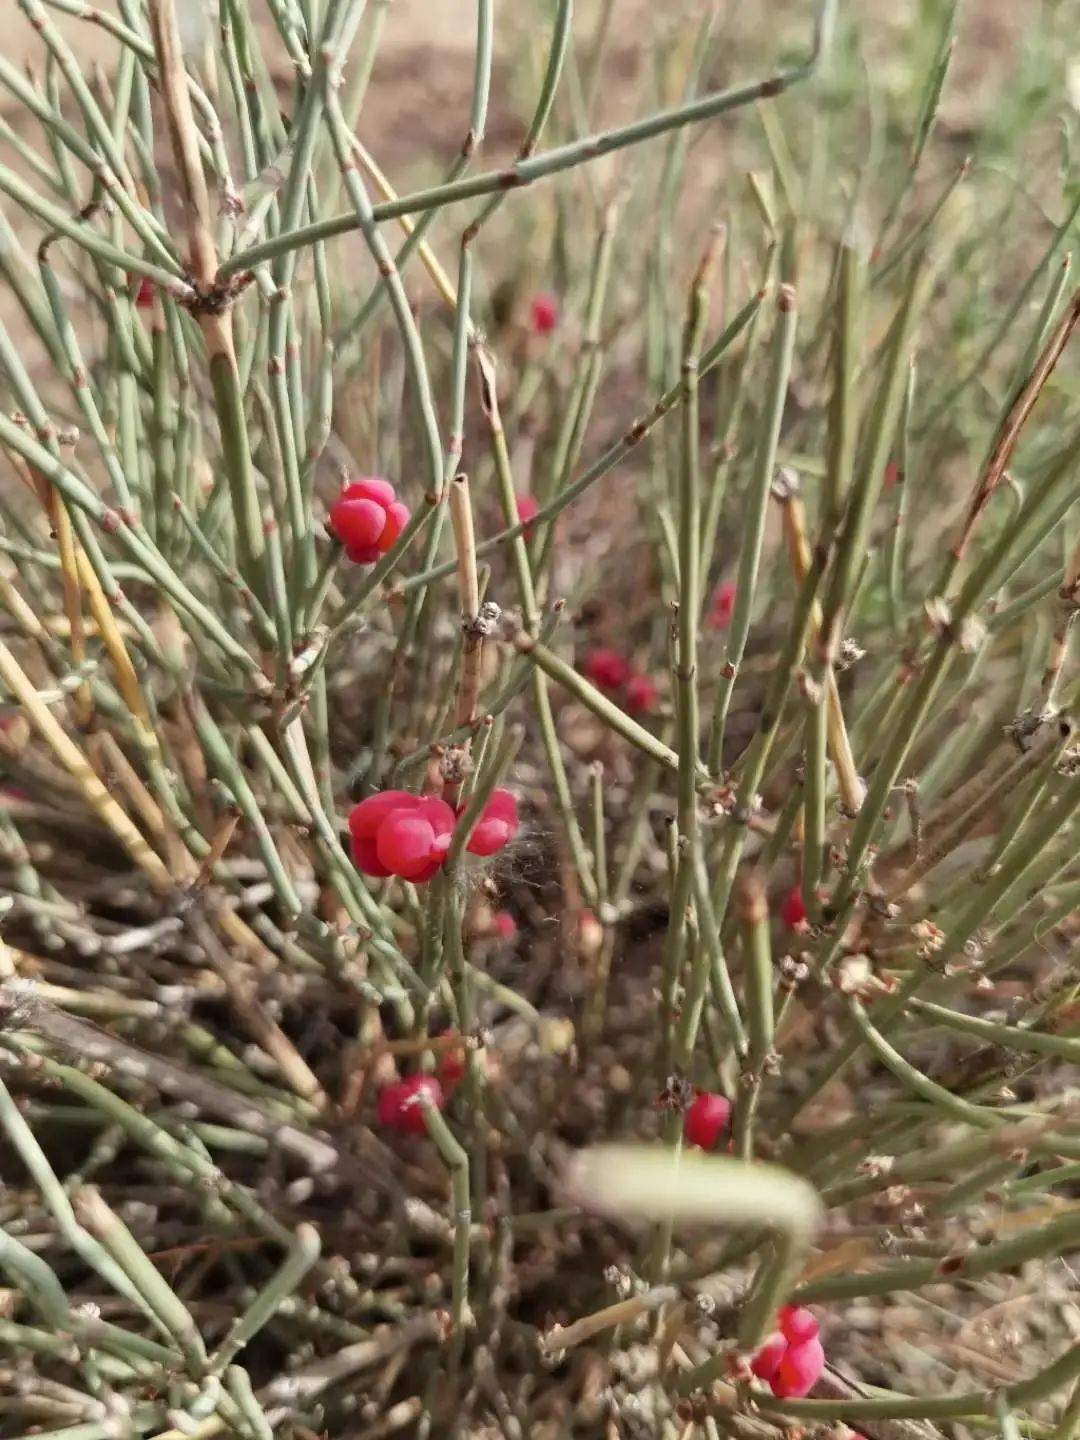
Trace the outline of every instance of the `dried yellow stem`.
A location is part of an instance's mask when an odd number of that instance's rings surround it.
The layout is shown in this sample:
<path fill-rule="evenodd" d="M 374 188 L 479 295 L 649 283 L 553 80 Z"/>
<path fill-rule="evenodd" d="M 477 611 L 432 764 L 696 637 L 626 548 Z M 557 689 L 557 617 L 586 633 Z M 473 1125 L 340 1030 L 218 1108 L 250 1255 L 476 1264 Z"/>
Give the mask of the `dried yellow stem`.
<path fill-rule="evenodd" d="M 432 251 L 427 241 L 421 241 L 418 251 L 421 261 L 437 289 L 452 311 L 457 309 L 457 294 L 455 286 Z M 376 188 L 384 200 L 391 202 L 398 200 L 398 195 L 372 155 L 357 138 L 353 136 L 353 149 L 361 165 L 373 181 Z M 401 215 L 398 221 L 406 236 L 412 235 L 416 223 L 409 215 Z"/>
<path fill-rule="evenodd" d="M 39 483 L 50 525 L 56 540 L 61 570 L 64 605 L 70 628 L 69 638 L 73 667 L 78 668 L 86 661 L 85 633 L 82 614 L 78 561 L 79 548 L 74 538 L 70 516 L 54 488 L 39 476 Z M 88 681 L 78 687 L 75 697 L 75 712 L 79 725 L 85 728 L 90 724 L 93 714 L 92 692 Z"/>
<path fill-rule="evenodd" d="M 35 688 L 6 644 L 0 641 L 0 678 L 23 708 L 32 725 L 76 782 L 89 805 L 113 833 L 157 889 L 166 890 L 172 888 L 173 880 L 168 869 L 106 788 L 83 753 L 67 734 L 46 705 L 40 699 Z"/>

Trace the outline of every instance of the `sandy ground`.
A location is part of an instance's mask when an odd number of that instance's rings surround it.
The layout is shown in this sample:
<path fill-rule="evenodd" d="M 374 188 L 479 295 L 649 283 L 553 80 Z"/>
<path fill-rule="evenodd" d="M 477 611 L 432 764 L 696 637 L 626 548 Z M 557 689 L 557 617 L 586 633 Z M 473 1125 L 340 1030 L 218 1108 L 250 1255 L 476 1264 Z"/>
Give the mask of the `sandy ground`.
<path fill-rule="evenodd" d="M 360 125 L 360 134 L 398 188 L 407 189 L 441 174 L 462 143 L 468 124 L 476 17 L 476 0 L 389 0 L 382 39 Z M 967 7 L 942 115 L 955 137 L 973 135 L 1017 58 L 1023 40 L 1024 12 L 1033 0 L 975 0 Z M 691 37 L 705 0 L 615 0 L 597 120 L 615 124 L 643 111 L 649 102 L 642 92 L 650 78 L 651 41 L 658 29 Z M 513 154 L 523 132 L 516 99 L 533 90 L 536 77 L 511 74 L 535 46 L 533 70 L 540 70 L 549 31 L 540 0 L 504 0 L 495 6 L 496 54 L 486 139 L 478 166 L 501 164 Z M 886 88 L 897 58 L 910 41 L 918 0 L 889 5 L 875 0 L 865 45 L 868 69 Z M 66 35 L 88 76 L 95 65 L 110 73 L 119 44 L 101 27 L 48 8 L 49 19 Z M 17 0 L 0 0 L 5 27 L 3 52 L 13 64 L 40 67 L 43 45 Z M 731 0 L 732 53 L 760 50 L 753 7 Z M 799 33 L 810 13 L 810 0 L 770 0 L 771 22 L 776 33 Z M 588 55 L 599 0 L 577 0 L 575 26 L 579 55 Z M 31 250 L 41 232 L 25 222 L 11 202 L 0 196 L 0 204 Z M 7 91 L 0 89 L 0 116 L 21 130 L 27 118 Z M 265 0 L 249 0 L 250 10 L 275 51 L 282 52 L 268 19 Z M 204 0 L 176 0 L 185 30 L 196 29 Z M 0 292 L 0 318 L 18 327 L 21 323 L 12 296 Z M 288 106 L 290 69 L 284 56 L 271 67 L 281 83 L 283 105 Z M 727 84 L 732 77 L 722 70 L 709 82 Z M 115 12 L 116 0 L 99 0 L 100 8 Z M 12 162 L 6 145 L 0 140 L 0 160 Z M 378 0 L 369 0 L 370 15 Z"/>
<path fill-rule="evenodd" d="M 383 35 L 365 119 L 395 152 L 422 140 L 438 151 L 457 145 L 470 93 L 476 10 L 475 0 L 388 0 Z M 959 127 L 976 123 L 1023 43 L 1025 13 L 1034 0 L 977 0 L 965 8 L 953 69 L 945 99 L 945 118 Z M 676 24 L 680 16 L 694 26 L 703 7 L 703 0 L 669 0 L 661 7 L 648 0 L 616 0 L 611 21 L 609 55 L 615 81 L 636 72 L 656 28 Z M 875 0 L 867 58 L 872 67 L 887 66 L 891 51 L 903 44 L 916 18 L 917 0 L 888 3 Z M 71 40 L 83 65 L 100 63 L 108 68 L 116 52 L 116 42 L 96 25 L 50 10 L 54 23 Z M 15 0 L 0 0 L 5 21 L 4 54 L 15 65 L 38 62 L 42 44 Z M 547 30 L 531 18 L 543 12 L 540 4 L 516 0 L 495 6 L 497 56 L 505 51 L 507 38 L 535 30 L 537 49 L 542 54 Z M 597 0 L 577 0 L 575 27 L 580 42 L 591 35 Z M 771 5 L 775 19 L 810 15 L 810 0 L 781 0 Z M 204 0 L 176 0 L 184 29 L 196 31 Z M 497 143 L 500 124 L 499 87 L 493 84 L 489 141 Z M 250 0 L 251 13 L 269 29 L 264 0 Z M 753 16 L 741 8 L 732 12 L 735 27 L 753 26 Z M 0 92 L 0 113 L 11 119 L 17 113 L 8 96 Z M 626 86 L 608 87 L 617 107 Z M 115 12 L 115 0 L 98 0 L 97 8 Z"/>

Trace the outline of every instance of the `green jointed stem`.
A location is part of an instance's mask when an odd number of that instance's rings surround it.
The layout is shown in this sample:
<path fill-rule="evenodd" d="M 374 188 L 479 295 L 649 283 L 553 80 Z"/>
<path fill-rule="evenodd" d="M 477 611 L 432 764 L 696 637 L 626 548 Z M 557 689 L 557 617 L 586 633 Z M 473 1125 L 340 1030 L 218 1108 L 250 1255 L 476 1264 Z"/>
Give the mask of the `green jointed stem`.
<path fill-rule="evenodd" d="M 693 93 L 718 56 L 715 6 L 665 29 L 641 86 L 675 108 L 597 136 L 588 122 L 617 72 L 611 0 L 575 58 L 572 0 L 546 0 L 541 52 L 523 56 L 528 104 L 516 166 L 464 177 L 485 125 L 500 10 L 478 2 L 468 142 L 432 187 L 375 205 L 358 179 L 356 129 L 387 1 L 350 57 L 363 0 L 268 0 L 269 21 L 292 68 L 282 86 L 245 4 L 223 0 L 219 25 L 186 48 L 208 91 L 158 61 L 139 0 L 100 15 L 82 0 L 49 3 L 121 47 L 114 72 L 78 74 L 77 51 L 49 25 L 41 80 L 0 60 L 0 84 L 33 124 L 0 130 L 15 158 L 0 177 L 20 224 L 0 223 L 0 269 L 26 325 L 2 339 L 0 443 L 19 475 L 54 490 L 84 555 L 56 546 L 33 496 L 0 482 L 0 608 L 30 688 L 161 858 L 163 900 L 110 864 L 82 800 L 3 716 L 0 767 L 27 791 L 0 821 L 5 986 L 47 1022 L 0 1026 L 9 1059 L 0 1122 L 37 1195 L 5 1197 L 0 1258 L 33 1323 L 0 1319 L 0 1345 L 48 1368 L 34 1422 L 62 1426 L 63 1440 L 107 1440 L 112 1431 L 251 1440 L 353 1424 L 432 1435 L 501 1403 L 505 1344 L 525 1339 L 535 1273 L 515 1239 L 542 1229 L 556 1282 L 584 1231 L 578 1209 L 518 1217 L 557 1186 L 544 1123 L 579 1125 L 579 1081 L 605 1066 L 594 1122 L 638 1130 L 669 1082 L 662 1147 L 694 1183 L 681 1135 L 683 1083 L 737 1095 L 734 1147 L 748 1157 L 772 1144 L 824 1191 L 838 1230 L 894 1185 L 923 1187 L 934 1224 L 1068 1194 L 1080 1157 L 1058 1086 L 1021 1103 L 1000 1086 L 1080 1059 L 1068 1022 L 1078 989 L 1063 964 L 1005 1013 L 1001 986 L 1065 951 L 1077 896 L 1071 736 L 1010 710 L 1052 701 L 1069 721 L 1079 694 L 1054 592 L 1071 583 L 1078 437 L 1066 365 L 1034 411 L 975 540 L 946 553 L 935 522 L 956 466 L 989 455 L 1063 316 L 1071 212 L 1018 297 L 993 313 L 999 273 L 987 227 L 1018 239 L 1028 193 L 1014 184 L 1020 128 L 997 117 L 967 165 L 911 205 L 913 168 L 931 152 L 957 7 L 947 0 L 920 78 L 899 76 L 914 149 L 891 171 L 876 86 L 848 73 L 864 31 L 858 19 L 810 104 L 774 96 L 812 69 L 833 16 L 822 7 L 812 61 L 721 95 Z M 348 804 L 398 771 L 465 806 L 446 866 L 427 888 L 361 875 L 343 845 Z M 892 1262 L 815 1271 L 801 1298 L 838 1301 L 982 1280 L 1080 1243 L 1067 1214 L 950 1256 L 939 1236 L 901 1238 Z M 719 1248 L 660 1220 L 649 1263 L 658 1273 L 752 1275 L 723 1324 L 740 1349 L 756 1347 L 788 1292 L 808 1234 L 769 1234 L 758 1215 Z M 794 1403 L 736 1390 L 767 1421 L 962 1417 L 983 1432 L 1052 1434 L 1019 1411 L 1080 1375 L 1072 1352 L 1005 1393 L 829 1396 Z M 467 455 L 480 534 L 479 596 L 521 609 L 520 647 L 485 645 L 465 724 L 452 708 L 462 654 L 442 503 Z M 223 292 L 194 297 L 158 156 L 161 106 L 178 80 L 192 106 L 194 170 L 209 182 L 204 215 Z M 389 473 L 413 517 L 377 564 L 357 567 L 317 532 L 323 505 L 346 475 Z M 390 1047 L 410 1075 L 464 1055 L 464 1076 L 420 1137 L 368 1131 Z M 651 717 L 633 716 L 561 659 L 560 615 L 576 647 L 593 624 L 636 665 L 671 674 Z M 729 237 L 720 337 L 701 353 L 707 305 L 698 275 L 680 348 L 673 296 L 688 259 L 682 217 L 704 225 L 711 205 Z M 533 739 L 520 750 L 521 843 L 488 868 L 463 854 L 467 833 L 522 737 L 514 723 L 523 689 Z M 707 119 L 759 101 L 772 174 L 709 191 Z M 860 1055 L 883 1092 L 874 1110 L 793 1138 L 786 1121 Z M 379 275 L 361 294 L 364 355 L 344 368 L 332 341 L 354 279 L 328 237 L 357 230 Z M 670 1430 L 679 1393 L 726 1378 L 730 1347 L 650 1372 L 642 1396 Z M 602 1345 L 682 1345 L 697 1322 L 672 1290 L 647 1320 L 601 1326 Z M 258 1392 L 231 1359 L 265 1328 L 282 1349 L 319 1351 Z M 813 333 L 757 337 L 764 298 L 798 275 Z M 538 866 L 560 867 L 572 957 L 538 933 Z M 901 269 L 966 201 L 932 305 L 928 269 L 899 297 Z M 727 637 L 699 630 L 711 578 L 730 575 L 741 545 L 741 609 Z M 647 377 L 643 417 L 618 440 L 589 438 L 636 368 Z M 655 1022 L 633 961 L 642 928 L 667 921 Z M 339 1208 L 358 1185 L 342 1256 L 321 1262 L 308 1218 Z M 510 192 L 559 171 L 573 178 L 535 226 Z M 807 1011 L 821 1004 L 841 1033 L 804 1068 L 803 961 Z M 133 1162 L 163 1187 L 169 1221 L 115 1189 Z M 270 1076 L 290 1053 L 303 1091 L 326 1084 L 340 1129 Z M 553 332 L 518 322 L 534 282 L 562 301 Z M 832 163 L 863 100 L 870 109 L 860 171 Z M 860 812 L 836 728 L 850 732 L 871 787 Z M 785 927 L 769 908 L 800 882 L 811 926 Z M 894 990 L 850 995 L 855 947 Z M 118 1323 L 93 1318 L 80 1273 L 113 1291 Z M 67 889 L 72 852 L 118 883 Z M 522 933 L 499 939 L 487 923 L 496 902 L 512 905 Z M 572 1317 L 606 1309 L 587 1266 Z M 847 632 L 870 652 L 867 677 L 836 649 Z M 78 1159 L 56 1173 L 52 1135 L 76 1136 Z M 616 493 L 555 519 L 617 469 Z M 772 499 L 793 563 L 771 561 Z M 480 361 L 486 424 L 468 391 L 470 353 Z M 444 242 L 457 264 L 456 302 L 433 254 Z M 853 237 L 869 226 L 881 240 L 862 270 Z M 756 1158 L 732 1184 L 745 1198 L 764 1168 Z M 725 383 L 701 405 L 700 378 L 717 365 Z M 518 491 L 541 500 L 540 516 L 517 521 Z M 468 749 L 476 768 L 457 782 L 452 746 Z M 418 217 L 401 249 L 381 226 Z M 542 1375 L 521 1424 L 547 1412 Z M 20 237 L 49 231 L 35 267 Z M 1077 1440 L 1074 1402 L 1052 1440 Z M 40 843 L 55 814 L 70 845 Z M 743 673 L 718 674 L 725 638 Z M 454 1419 L 432 1380 L 441 1358 Z M 421 243 L 440 298 L 414 265 Z M 772 952 L 785 945 L 779 1010 Z M 86 730 L 69 701 L 93 700 Z"/>
<path fill-rule="evenodd" d="M 777 95 L 813 74 L 823 52 L 835 9 L 835 0 L 822 0 L 818 7 L 812 49 L 803 63 L 759 81 L 716 93 L 613 130 L 593 135 L 516 163 L 513 167 L 408 195 L 372 208 L 370 219 L 374 224 L 431 209 L 441 209 L 459 200 L 515 189 L 690 124 L 700 123 L 752 103 L 763 97 Z M 345 215 L 298 228 L 240 252 L 221 266 L 221 277 L 252 267 L 277 256 L 364 226 L 356 215 Z"/>
<path fill-rule="evenodd" d="M 623 709 L 594 686 L 581 674 L 542 643 L 522 634 L 517 641 L 517 649 L 538 668 L 576 697 L 606 724 L 637 748 L 672 771 L 679 771 L 679 756 L 650 731 L 627 714 Z M 695 764 L 694 772 L 699 782 L 705 778 Z"/>
<path fill-rule="evenodd" d="M 743 658 L 751 623 L 764 538 L 766 512 L 775 469 L 777 449 L 792 364 L 797 320 L 796 295 L 788 285 L 779 287 L 772 356 L 757 447 L 747 496 L 734 600 L 717 697 L 714 704 L 706 763 L 710 773 L 717 773 L 722 766 L 726 723 L 733 690 Z"/>
<path fill-rule="evenodd" d="M 305 1276 L 318 1259 L 320 1251 L 320 1237 L 313 1226 L 305 1224 L 299 1227 L 294 1240 L 282 1263 L 244 1311 L 233 1323 L 222 1342 L 209 1358 L 208 1367 L 211 1373 L 222 1374 L 240 1350 L 271 1320 L 283 1300 L 294 1293 Z"/>
<path fill-rule="evenodd" d="M 385 280 L 391 304 L 401 335 L 420 420 L 428 472 L 428 489 L 436 494 L 442 493 L 442 448 L 424 351 L 405 291 L 385 241 L 378 229 L 375 213 L 351 156 L 351 146 L 331 77 L 328 73 L 325 78 L 326 96 L 325 101 L 335 153 L 355 215 L 354 227 L 360 229 L 367 246 Z"/>
<path fill-rule="evenodd" d="M 596 482 L 620 464 L 659 421 L 665 417 L 684 397 L 685 387 L 682 379 L 663 395 L 646 415 L 635 422 L 630 429 L 578 478 L 558 495 L 540 508 L 529 525 L 539 525 L 560 513 Z M 703 353 L 699 366 L 699 377 L 715 366 L 757 312 L 764 297 L 759 292 L 746 303 L 714 343 Z M 477 558 L 484 558 L 508 542 L 525 533 L 527 523 L 519 521 L 476 546 Z M 454 561 L 447 561 L 403 582 L 403 590 L 408 593 L 453 573 Z"/>

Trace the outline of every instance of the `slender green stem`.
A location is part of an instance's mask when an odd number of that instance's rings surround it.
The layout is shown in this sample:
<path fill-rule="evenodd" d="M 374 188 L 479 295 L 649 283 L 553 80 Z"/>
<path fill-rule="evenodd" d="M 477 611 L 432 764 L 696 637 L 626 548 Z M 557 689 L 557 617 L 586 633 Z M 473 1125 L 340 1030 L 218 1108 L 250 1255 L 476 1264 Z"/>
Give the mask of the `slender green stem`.
<path fill-rule="evenodd" d="M 812 50 L 800 65 L 779 71 L 765 79 L 709 95 L 618 128 L 590 136 L 521 161 L 510 167 L 423 191 L 374 207 L 371 218 L 375 223 L 445 207 L 457 201 L 524 187 L 528 184 L 690 124 L 700 123 L 754 102 L 765 96 L 774 96 L 807 78 L 817 67 L 832 20 L 835 0 L 821 0 L 818 9 Z M 223 277 L 311 244 L 363 226 L 355 215 L 345 215 L 294 229 L 234 255 L 220 268 Z"/>

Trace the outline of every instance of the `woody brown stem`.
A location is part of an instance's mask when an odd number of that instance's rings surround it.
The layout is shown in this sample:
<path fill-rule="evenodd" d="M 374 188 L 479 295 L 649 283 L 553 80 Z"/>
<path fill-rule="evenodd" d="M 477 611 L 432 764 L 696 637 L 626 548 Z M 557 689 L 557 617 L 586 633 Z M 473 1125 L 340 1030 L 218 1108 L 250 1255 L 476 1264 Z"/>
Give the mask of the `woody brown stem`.
<path fill-rule="evenodd" d="M 177 168 L 187 217 L 189 244 L 189 263 L 197 288 L 206 295 L 212 289 L 218 269 L 217 251 L 213 236 L 211 202 L 198 148 L 198 135 L 190 99 L 174 0 L 150 0 L 149 13 L 158 65 L 159 85 L 165 110 L 172 151 Z"/>
<path fill-rule="evenodd" d="M 159 70 L 159 83 L 187 218 L 189 263 L 198 293 L 205 302 L 214 294 L 218 268 L 210 195 L 202 166 L 178 28 L 174 0 L 151 0 L 150 15 Z M 255 584 L 256 568 L 264 547 L 258 499 L 253 476 L 242 393 L 226 299 L 222 296 L 219 303 L 199 308 L 197 316 L 207 353 L 224 459 L 232 497 L 244 579 L 258 592 L 261 587 Z"/>
<path fill-rule="evenodd" d="M 1080 319 L 1080 288 L 1074 294 L 1067 309 L 1045 345 L 1028 379 L 1002 421 L 989 456 L 980 476 L 959 536 L 951 548 L 951 555 L 957 563 L 963 558 L 975 528 L 992 495 L 1000 483 L 1024 426 Z"/>

